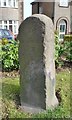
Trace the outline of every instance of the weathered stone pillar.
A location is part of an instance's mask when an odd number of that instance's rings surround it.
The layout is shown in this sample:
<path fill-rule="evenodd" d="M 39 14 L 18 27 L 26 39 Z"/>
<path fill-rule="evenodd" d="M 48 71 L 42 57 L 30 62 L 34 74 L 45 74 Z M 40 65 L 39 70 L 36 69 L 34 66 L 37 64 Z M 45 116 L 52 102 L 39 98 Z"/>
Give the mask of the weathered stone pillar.
<path fill-rule="evenodd" d="M 57 99 L 55 95 L 55 69 L 54 52 L 54 35 L 53 24 L 51 19 L 44 15 L 35 14 L 28 18 L 24 21 L 22 23 L 19 29 L 19 33 L 18 38 L 20 41 L 19 53 L 20 67 L 20 83 L 21 91 L 20 93 L 21 105 L 24 110 L 28 112 L 32 112 L 35 113 L 40 112 L 43 110 L 49 109 L 50 108 L 54 108 L 58 103 Z"/>

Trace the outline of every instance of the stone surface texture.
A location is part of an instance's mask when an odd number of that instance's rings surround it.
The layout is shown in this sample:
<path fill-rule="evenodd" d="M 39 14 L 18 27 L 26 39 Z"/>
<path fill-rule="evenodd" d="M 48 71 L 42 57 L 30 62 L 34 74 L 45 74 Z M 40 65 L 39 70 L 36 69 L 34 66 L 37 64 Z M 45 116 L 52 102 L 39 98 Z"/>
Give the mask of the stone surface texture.
<path fill-rule="evenodd" d="M 51 109 L 57 106 L 58 102 L 56 97 L 55 94 L 55 69 L 54 52 L 54 35 L 53 24 L 51 20 L 51 19 L 44 15 L 38 14 L 36 14 L 31 16 L 21 23 L 19 30 L 18 38 L 20 41 L 19 51 L 20 69 L 20 83 L 21 93 L 20 91 L 21 106 L 25 111 L 35 113 L 40 112 L 47 109 Z"/>

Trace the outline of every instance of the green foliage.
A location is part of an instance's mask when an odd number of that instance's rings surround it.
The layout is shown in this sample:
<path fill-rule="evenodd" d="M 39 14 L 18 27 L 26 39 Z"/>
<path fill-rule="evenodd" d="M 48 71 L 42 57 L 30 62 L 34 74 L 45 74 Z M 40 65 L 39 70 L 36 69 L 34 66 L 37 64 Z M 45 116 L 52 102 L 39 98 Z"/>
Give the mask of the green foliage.
<path fill-rule="evenodd" d="M 8 39 L 4 38 L 2 40 L 2 45 L 4 45 L 8 43 Z"/>
<path fill-rule="evenodd" d="M 71 34 L 69 35 L 65 35 L 64 38 L 65 42 L 67 40 L 68 41 L 72 41 L 72 35 Z"/>
<path fill-rule="evenodd" d="M 19 69 L 19 59 L 18 52 L 19 42 L 15 41 L 16 40 L 12 40 L 8 41 L 7 39 L 2 39 L 2 41 L 0 41 L 0 67 L 2 63 L 2 67 L 3 71 L 8 71 L 15 70 Z M 59 42 L 59 38 L 57 34 L 57 31 L 55 34 L 55 61 L 56 67 L 61 67 L 64 63 L 63 59 L 64 60 L 71 62 L 72 62 L 72 40 L 70 39 L 69 41 L 68 37 L 70 38 L 72 38 L 72 36 L 70 37 L 71 36 L 66 36 L 64 41 L 63 43 Z"/>
<path fill-rule="evenodd" d="M 67 37 L 64 41 L 64 46 L 63 44 L 64 50 L 64 56 L 66 56 L 66 60 L 70 62 L 72 62 L 72 35 L 70 39 L 69 37 L 67 40 Z"/>
<path fill-rule="evenodd" d="M 8 42 L 7 43 L 7 39 L 6 41 L 5 39 L 3 43 L 5 44 L 1 45 L 2 49 L 1 51 L 3 52 L 0 52 L 0 59 L 2 62 L 2 67 L 3 71 L 8 71 L 15 70 L 19 69 L 19 61 L 18 50 L 19 42 L 15 41 L 16 40 L 12 40 Z"/>
<path fill-rule="evenodd" d="M 64 43 L 59 42 L 59 39 L 57 33 L 55 35 L 55 59 L 56 67 L 58 67 L 59 65 L 59 67 L 63 65 L 64 63 L 64 61 L 72 62 L 72 36 L 66 36 L 64 41 L 62 42 Z M 70 38 L 70 39 L 69 40 L 69 38 Z"/>
<path fill-rule="evenodd" d="M 61 60 L 61 55 L 62 55 L 64 51 L 63 46 L 59 41 L 59 38 L 57 34 L 55 34 L 55 63 L 56 67 L 61 66 L 62 66 L 63 62 Z"/>

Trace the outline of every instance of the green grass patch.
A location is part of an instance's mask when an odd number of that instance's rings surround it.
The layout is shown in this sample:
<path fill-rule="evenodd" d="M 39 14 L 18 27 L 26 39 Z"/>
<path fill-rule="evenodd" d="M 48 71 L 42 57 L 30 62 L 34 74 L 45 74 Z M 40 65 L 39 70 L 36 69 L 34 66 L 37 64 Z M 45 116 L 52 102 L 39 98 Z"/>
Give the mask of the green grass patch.
<path fill-rule="evenodd" d="M 20 91 L 19 79 L 18 77 L 16 78 L 8 78 L 10 77 L 4 78 L 2 80 L 2 98 L 3 106 L 2 104 L 3 113 L 2 111 L 3 118 L 71 118 L 71 101 L 70 101 L 72 97 L 71 90 L 71 88 L 72 82 L 70 78 L 71 78 L 71 74 L 72 70 L 71 72 L 69 69 L 65 69 L 67 70 L 64 70 L 56 74 L 56 90 L 59 98 L 60 102 L 59 106 L 55 109 L 51 111 L 52 110 L 47 110 L 46 112 L 38 114 L 32 114 L 34 115 L 25 113 L 20 109 L 19 105 L 20 103 L 19 97 Z"/>

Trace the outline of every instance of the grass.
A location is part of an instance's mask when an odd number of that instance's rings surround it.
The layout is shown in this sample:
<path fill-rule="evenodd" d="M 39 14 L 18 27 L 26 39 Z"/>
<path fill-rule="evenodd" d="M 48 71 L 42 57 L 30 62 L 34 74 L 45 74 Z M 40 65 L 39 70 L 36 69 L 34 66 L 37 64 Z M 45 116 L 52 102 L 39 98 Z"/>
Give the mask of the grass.
<path fill-rule="evenodd" d="M 57 82 L 56 80 L 56 88 L 58 99 L 59 97 L 60 104 L 57 108 L 52 111 L 48 110 L 46 112 L 38 114 L 32 114 L 34 115 L 25 113 L 20 109 L 19 105 L 18 107 L 20 101 L 19 100 L 20 87 L 19 84 L 19 80 L 18 76 L 17 78 L 11 78 L 7 77 L 2 79 L 2 103 L 3 101 L 2 108 L 2 114 L 3 118 L 7 118 L 5 119 L 10 118 L 71 118 L 71 107 L 70 100 L 72 97 L 70 93 L 71 93 L 71 89 L 70 88 L 72 82 L 70 78 L 72 77 L 70 76 L 71 74 L 69 69 L 65 69 L 67 70 L 64 70 L 60 72 L 59 71 L 56 75 Z"/>

